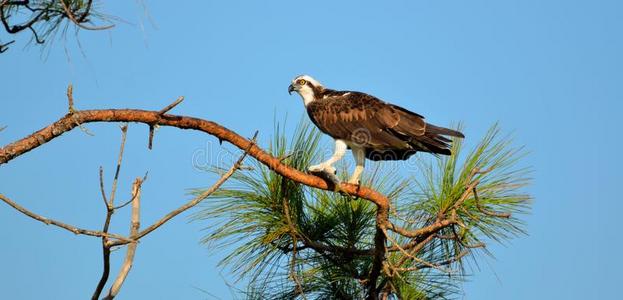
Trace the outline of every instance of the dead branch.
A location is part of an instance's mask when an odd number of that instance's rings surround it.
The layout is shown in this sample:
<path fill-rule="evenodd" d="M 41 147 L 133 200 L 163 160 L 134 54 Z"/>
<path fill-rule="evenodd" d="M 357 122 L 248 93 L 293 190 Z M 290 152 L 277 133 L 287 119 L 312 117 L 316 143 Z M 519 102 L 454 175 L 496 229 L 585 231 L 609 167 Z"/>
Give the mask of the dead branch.
<path fill-rule="evenodd" d="M 126 242 L 132 241 L 122 236 L 115 234 L 92 230 L 84 229 L 71 225 L 58 221 L 44 217 L 30 211 L 16 203 L 4 195 L 0 193 L 0 200 L 1 200 L 18 211 L 29 217 L 41 222 L 47 225 L 53 225 L 71 232 L 75 234 L 87 235 L 97 237 L 101 237 L 110 238 Z"/>
<path fill-rule="evenodd" d="M 73 113 L 75 110 L 74 105 L 73 92 L 73 88 L 72 84 L 69 84 L 67 90 L 66 94 L 68 99 L 68 109 L 69 113 Z"/>
<path fill-rule="evenodd" d="M 167 113 L 172 109 L 182 102 L 184 100 L 184 96 L 180 96 L 172 103 L 168 105 L 164 108 L 159 111 L 159 115 L 163 115 Z"/>
<path fill-rule="evenodd" d="M 113 299 L 117 295 L 129 272 L 132 266 L 137 245 L 137 241 L 136 240 L 128 245 L 125 259 L 120 271 L 116 279 L 112 285 L 107 296 L 103 299 Z M 136 178 L 133 184 L 132 193 L 132 208 L 130 230 L 130 235 L 133 236 L 137 234 L 140 226 L 140 201 L 142 178 Z"/>
<path fill-rule="evenodd" d="M 104 188 L 104 182 L 103 178 L 104 172 L 102 167 L 100 165 L 99 174 L 100 190 L 106 209 L 106 215 L 102 232 L 108 232 L 112 216 L 115 213 L 114 200 L 116 193 L 117 185 L 121 167 L 125 145 L 127 138 L 127 131 L 128 125 L 125 124 L 120 127 L 122 133 L 115 174 L 113 180 L 110 196 L 110 201 L 107 200 L 106 194 Z M 110 240 L 105 237 L 102 240 L 103 270 L 102 275 L 92 296 L 92 300 L 97 300 L 102 292 L 108 280 L 110 272 L 110 261 L 111 247 L 109 246 Z M 68 91 L 68 99 L 70 99 L 70 115 L 74 110 L 72 109 L 73 101 L 72 90 L 71 87 Z M 132 196 L 133 201 L 136 194 L 135 194 L 133 191 Z M 145 178 L 138 184 L 141 185 Z"/>

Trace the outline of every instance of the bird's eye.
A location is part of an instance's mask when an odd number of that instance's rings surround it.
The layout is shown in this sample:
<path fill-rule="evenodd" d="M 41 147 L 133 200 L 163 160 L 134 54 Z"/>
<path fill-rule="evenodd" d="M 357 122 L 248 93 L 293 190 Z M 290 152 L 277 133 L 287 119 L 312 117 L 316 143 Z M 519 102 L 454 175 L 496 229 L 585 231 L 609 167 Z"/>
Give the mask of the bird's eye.
<path fill-rule="evenodd" d="M 300 85 L 304 85 L 306 84 L 306 80 L 304 79 L 300 79 L 296 82 Z"/>

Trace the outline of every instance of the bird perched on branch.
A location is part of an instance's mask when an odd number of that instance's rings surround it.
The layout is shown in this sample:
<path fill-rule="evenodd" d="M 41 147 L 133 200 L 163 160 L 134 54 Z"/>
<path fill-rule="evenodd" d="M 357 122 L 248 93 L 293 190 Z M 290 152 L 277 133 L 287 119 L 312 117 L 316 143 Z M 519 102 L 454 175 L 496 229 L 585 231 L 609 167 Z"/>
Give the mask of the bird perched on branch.
<path fill-rule="evenodd" d="M 366 158 L 374 161 L 385 160 L 405 160 L 417 152 L 427 152 L 435 154 L 451 155 L 450 146 L 451 141 L 448 137 L 464 137 L 463 133 L 450 129 L 436 126 L 425 122 L 424 117 L 399 106 L 388 103 L 365 93 L 353 91 L 339 91 L 326 88 L 316 80 L 306 74 L 294 78 L 288 89 L 288 93 L 297 92 L 302 98 L 308 114 L 313 123 L 322 131 L 335 139 L 335 150 L 333 156 L 326 161 L 308 168 L 309 172 L 325 172 L 333 175 L 336 171 L 332 165 L 343 157 L 348 147 L 352 150 L 356 164 L 355 169 L 348 182 L 357 185 L 364 168 Z"/>

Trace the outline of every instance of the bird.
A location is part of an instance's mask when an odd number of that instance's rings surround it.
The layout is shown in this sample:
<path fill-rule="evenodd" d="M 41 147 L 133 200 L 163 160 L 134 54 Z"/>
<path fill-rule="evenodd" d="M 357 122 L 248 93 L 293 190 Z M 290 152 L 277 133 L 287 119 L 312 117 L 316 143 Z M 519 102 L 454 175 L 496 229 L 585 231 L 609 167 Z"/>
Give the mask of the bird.
<path fill-rule="evenodd" d="M 423 116 L 402 107 L 384 101 L 374 96 L 359 91 L 342 91 L 325 88 L 320 82 L 308 75 L 299 75 L 293 79 L 288 89 L 290 96 L 294 92 L 298 93 L 302 99 L 308 115 L 311 120 L 320 131 L 332 137 L 335 141 L 334 153 L 329 159 L 316 165 L 309 166 L 308 171 L 312 173 L 327 173 L 335 176 L 336 170 L 332 165 L 342 159 L 348 149 L 352 150 L 356 165 L 348 183 L 359 185 L 366 159 L 374 161 L 387 161 L 406 160 L 417 152 L 427 152 L 436 155 L 451 155 L 451 137 L 464 138 L 464 134 L 456 130 L 437 126 L 426 122 Z"/>

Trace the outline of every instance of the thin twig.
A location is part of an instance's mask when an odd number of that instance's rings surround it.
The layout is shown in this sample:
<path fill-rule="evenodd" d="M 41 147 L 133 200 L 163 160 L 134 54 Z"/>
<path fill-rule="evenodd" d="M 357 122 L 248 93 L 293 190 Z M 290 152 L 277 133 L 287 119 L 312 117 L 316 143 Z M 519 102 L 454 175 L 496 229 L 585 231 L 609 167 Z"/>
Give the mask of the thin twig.
<path fill-rule="evenodd" d="M 104 184 L 104 178 L 103 180 L 104 175 L 104 171 L 102 166 L 100 166 L 99 171 L 99 178 L 100 190 L 102 198 L 106 207 L 108 207 L 109 206 L 108 201 L 106 195 Z"/>
<path fill-rule="evenodd" d="M 159 111 L 159 114 L 162 115 L 166 114 L 169 111 L 175 107 L 179 104 L 184 100 L 184 96 L 179 96 L 175 101 L 168 105 L 164 108 Z"/>
<path fill-rule="evenodd" d="M 175 107 L 179 104 L 184 100 L 184 96 L 179 96 L 176 100 L 159 111 L 158 114 L 159 117 L 163 115 Z M 149 131 L 148 148 L 150 151 L 153 147 L 153 142 L 155 127 L 158 126 L 154 124 L 150 124 L 149 127 Z"/>
<path fill-rule="evenodd" d="M 13 40 L 9 42 L 4 44 L 0 44 L 0 53 L 3 53 L 8 50 L 8 46 L 16 41 L 14 40 Z"/>
<path fill-rule="evenodd" d="M 99 231 L 84 229 L 71 225 L 58 221 L 44 217 L 30 211 L 16 203 L 4 195 L 0 193 L 0 199 L 12 207 L 25 215 L 43 223 L 47 225 L 53 225 L 71 232 L 75 234 L 90 235 L 88 236 L 101 237 L 112 238 L 121 241 L 125 243 L 132 241 L 125 237 L 116 234 L 106 233 Z"/>
<path fill-rule="evenodd" d="M 103 227 L 103 232 L 108 232 L 112 216 L 115 212 L 114 199 L 116 192 L 117 184 L 123 157 L 124 149 L 127 137 L 127 124 L 120 126 L 122 133 L 116 169 L 109 201 L 106 198 L 106 194 L 104 190 L 103 173 L 103 169 L 100 165 L 100 189 L 106 210 L 106 215 Z M 104 236 L 102 240 L 103 270 L 102 275 L 92 296 L 92 300 L 98 300 L 108 280 L 110 272 L 110 257 L 111 251 L 110 240 Z M 135 193 L 132 193 L 132 200 L 134 197 Z"/>
<path fill-rule="evenodd" d="M 117 210 L 126 206 L 134 201 L 134 199 L 135 195 L 133 195 L 130 200 L 120 205 L 113 208 L 113 210 Z M 141 186 L 147 179 L 148 173 L 147 171 L 141 180 Z"/>
<path fill-rule="evenodd" d="M 69 113 L 73 113 L 75 112 L 73 94 L 73 85 L 71 84 L 69 84 L 67 88 L 67 92 L 66 92 L 68 100 L 68 107 Z"/>
<path fill-rule="evenodd" d="M 109 199 L 109 205 L 114 208 L 114 201 L 117 188 L 118 180 L 120 172 L 123 156 L 126 141 L 127 135 L 128 124 L 126 123 L 120 127 L 122 134 L 121 143 L 117 162 L 116 169 L 112 185 L 111 194 Z"/>

